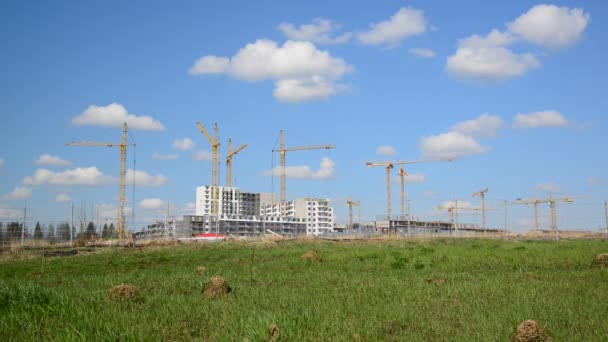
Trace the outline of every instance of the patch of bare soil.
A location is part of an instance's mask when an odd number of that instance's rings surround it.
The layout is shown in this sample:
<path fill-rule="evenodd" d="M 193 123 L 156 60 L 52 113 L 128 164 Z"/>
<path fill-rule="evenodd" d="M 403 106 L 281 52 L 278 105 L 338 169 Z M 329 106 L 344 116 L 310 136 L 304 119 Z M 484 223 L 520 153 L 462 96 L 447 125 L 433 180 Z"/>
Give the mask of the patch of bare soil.
<path fill-rule="evenodd" d="M 322 259 L 319 253 L 312 251 L 308 251 L 300 257 L 302 260 L 316 262 L 321 262 L 322 260 Z"/>
<path fill-rule="evenodd" d="M 230 294 L 232 290 L 228 284 L 225 279 L 219 276 L 217 276 L 210 279 L 205 285 L 202 292 L 205 297 L 212 298 L 217 298 L 226 296 Z"/>
<path fill-rule="evenodd" d="M 592 266 L 598 268 L 607 268 L 608 270 L 608 253 L 605 253 L 597 255 L 593 261 Z"/>
<path fill-rule="evenodd" d="M 115 300 L 130 300 L 138 298 L 139 294 L 139 289 L 132 285 L 123 283 L 113 287 L 109 292 L 110 299 Z"/>
<path fill-rule="evenodd" d="M 516 329 L 515 334 L 512 339 L 512 341 L 517 342 L 552 342 L 553 340 L 547 333 L 544 328 L 539 325 L 536 321 L 532 320 L 526 320 L 519 325 Z"/>
<path fill-rule="evenodd" d="M 430 277 L 425 278 L 425 281 L 430 284 L 443 284 L 447 282 L 447 279 L 443 277 L 434 277 L 428 276 Z"/>
<path fill-rule="evenodd" d="M 274 342 L 278 341 L 280 335 L 280 331 L 279 327 L 275 324 L 273 322 L 268 328 L 268 335 L 269 333 L 268 341 L 270 342 Z"/>
<path fill-rule="evenodd" d="M 199 266 L 198 268 L 197 266 L 196 272 L 201 275 L 206 275 L 208 271 L 207 267 L 203 266 Z"/>

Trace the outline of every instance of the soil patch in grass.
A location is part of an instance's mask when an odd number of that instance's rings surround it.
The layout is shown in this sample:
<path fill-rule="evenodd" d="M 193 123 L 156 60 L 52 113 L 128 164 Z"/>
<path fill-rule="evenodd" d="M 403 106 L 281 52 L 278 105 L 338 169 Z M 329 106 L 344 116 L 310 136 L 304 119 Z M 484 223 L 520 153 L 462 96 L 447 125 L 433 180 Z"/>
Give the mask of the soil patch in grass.
<path fill-rule="evenodd" d="M 109 292 L 110 299 L 115 300 L 131 300 L 139 298 L 139 289 L 132 285 L 123 283 L 113 287 Z"/>
<path fill-rule="evenodd" d="M 273 322 L 268 328 L 268 335 L 269 333 L 268 341 L 273 342 L 278 341 L 280 335 L 280 331 L 279 327 L 275 324 Z"/>
<path fill-rule="evenodd" d="M 592 264 L 593 267 L 600 268 L 608 268 L 608 253 L 604 253 L 596 256 Z"/>
<path fill-rule="evenodd" d="M 519 342 L 552 342 L 553 340 L 547 333 L 544 328 L 539 325 L 536 321 L 532 320 L 526 320 L 517 327 L 514 335 L 512 341 Z"/>
<path fill-rule="evenodd" d="M 210 279 L 205 285 L 203 289 L 203 296 L 210 298 L 217 298 L 226 296 L 231 293 L 232 289 L 223 277 L 217 276 Z"/>
<path fill-rule="evenodd" d="M 300 257 L 302 260 L 314 262 L 321 262 L 322 260 L 322 259 L 319 253 L 312 251 L 308 251 Z"/>
<path fill-rule="evenodd" d="M 199 266 L 198 268 L 197 266 L 196 272 L 201 275 L 206 275 L 208 271 L 207 267 L 203 266 Z"/>

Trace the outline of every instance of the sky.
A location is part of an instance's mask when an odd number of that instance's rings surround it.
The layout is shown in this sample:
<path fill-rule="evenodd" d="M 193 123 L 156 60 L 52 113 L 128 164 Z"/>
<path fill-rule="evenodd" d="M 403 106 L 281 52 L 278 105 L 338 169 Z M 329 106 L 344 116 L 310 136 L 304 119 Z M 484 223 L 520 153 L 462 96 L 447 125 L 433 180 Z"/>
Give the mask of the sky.
<path fill-rule="evenodd" d="M 0 222 L 21 219 L 26 206 L 28 222 L 54 223 L 69 220 L 73 203 L 78 214 L 100 222 L 114 222 L 116 214 L 119 166 L 119 148 L 65 146 L 70 141 L 120 142 L 122 121 L 129 124 L 129 144 L 127 152 L 127 225 L 137 230 L 156 219 L 192 213 L 196 187 L 211 184 L 211 146 L 195 124 L 198 120 L 210 133 L 217 122 L 220 141 L 220 186 L 226 183 L 225 157 L 229 137 L 234 147 L 249 145 L 233 158 L 233 185 L 250 192 L 280 192 L 276 175 L 279 130 L 284 130 L 286 148 L 335 143 L 336 149 L 287 152 L 287 198 L 316 197 L 332 199 L 338 224 L 347 222 L 346 198 L 361 201 L 361 220 L 374 220 L 387 214 L 385 168 L 364 166 L 367 161 L 425 161 L 403 166 L 408 174 L 405 187 L 413 217 L 430 220 L 449 220 L 446 207 L 458 200 L 460 223 L 481 224 L 480 202 L 472 193 L 486 188 L 487 221 L 489 227 L 505 227 L 505 206 L 521 198 L 572 198 L 573 203 L 557 203 L 558 228 L 597 231 L 607 226 L 604 208 L 608 186 L 605 133 L 608 129 L 606 89 L 607 69 L 608 7 L 605 1 L 406 1 L 178 1 L 7 1 L 0 3 L 0 113 Z M 506 227 L 517 232 L 531 229 L 534 218 L 531 205 L 508 205 Z M 400 215 L 398 166 L 392 170 L 392 214 Z M 540 205 L 541 229 L 549 226 L 549 205 Z"/>

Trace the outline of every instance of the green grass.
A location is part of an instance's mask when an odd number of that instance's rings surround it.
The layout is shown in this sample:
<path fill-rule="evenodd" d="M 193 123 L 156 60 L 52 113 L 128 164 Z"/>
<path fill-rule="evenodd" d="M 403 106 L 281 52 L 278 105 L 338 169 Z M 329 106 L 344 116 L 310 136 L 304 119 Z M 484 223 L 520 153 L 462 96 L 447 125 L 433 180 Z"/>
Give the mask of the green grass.
<path fill-rule="evenodd" d="M 385 240 L 366 242 L 343 242 L 291 241 L 274 244 L 205 244 L 144 249 L 112 249 L 66 257 L 44 258 L 39 255 L 25 259 L 0 262 L 0 340 L 162 340 L 263 341 L 269 338 L 268 327 L 274 323 L 280 328 L 279 340 L 292 341 L 462 340 L 491 341 L 509 340 L 516 326 L 526 319 L 533 319 L 546 328 L 555 341 L 605 341 L 608 334 L 608 271 L 590 268 L 595 255 L 608 252 L 608 241 L 517 242 L 486 240 L 442 240 L 422 242 Z M 234 289 L 228 298 L 204 299 L 201 291 L 206 280 L 215 275 L 223 276 Z M 108 291 L 121 282 L 139 287 L 140 295 L 133 300 L 111 300 Z M 300 255 L 312 249 L 323 257 L 320 263 L 300 260 Z M 206 266 L 210 271 L 204 277 L 196 272 L 197 266 Z"/>

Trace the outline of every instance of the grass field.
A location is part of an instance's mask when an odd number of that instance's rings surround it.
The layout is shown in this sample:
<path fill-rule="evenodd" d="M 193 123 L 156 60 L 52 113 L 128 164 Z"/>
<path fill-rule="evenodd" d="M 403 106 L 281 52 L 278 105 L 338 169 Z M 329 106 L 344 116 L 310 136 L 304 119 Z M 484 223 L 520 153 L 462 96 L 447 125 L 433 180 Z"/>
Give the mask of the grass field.
<path fill-rule="evenodd" d="M 65 257 L 44 257 L 41 252 L 3 252 L 0 264 L 0 340 L 160 340 L 265 341 L 270 339 L 290 341 L 464 340 L 469 341 L 509 341 L 517 324 L 532 318 L 546 328 L 555 341 L 606 341 L 608 334 L 608 270 L 590 267 L 596 254 L 608 252 L 608 241 L 601 240 L 546 242 L 521 242 L 486 240 L 441 240 L 417 242 L 398 240 L 343 242 L 303 240 L 277 242 L 200 244 L 147 248 L 84 250 L 77 255 Z M 233 289 L 227 297 L 211 299 L 202 295 L 203 285 L 213 276 L 223 276 Z M 140 291 L 133 299 L 110 298 L 110 289 L 121 283 L 133 284 Z M 305 261 L 299 257 L 311 249 L 323 257 L 321 262 Z M 196 272 L 200 265 L 209 269 L 205 276 Z M 272 337 L 268 327 L 274 324 L 278 329 Z"/>

